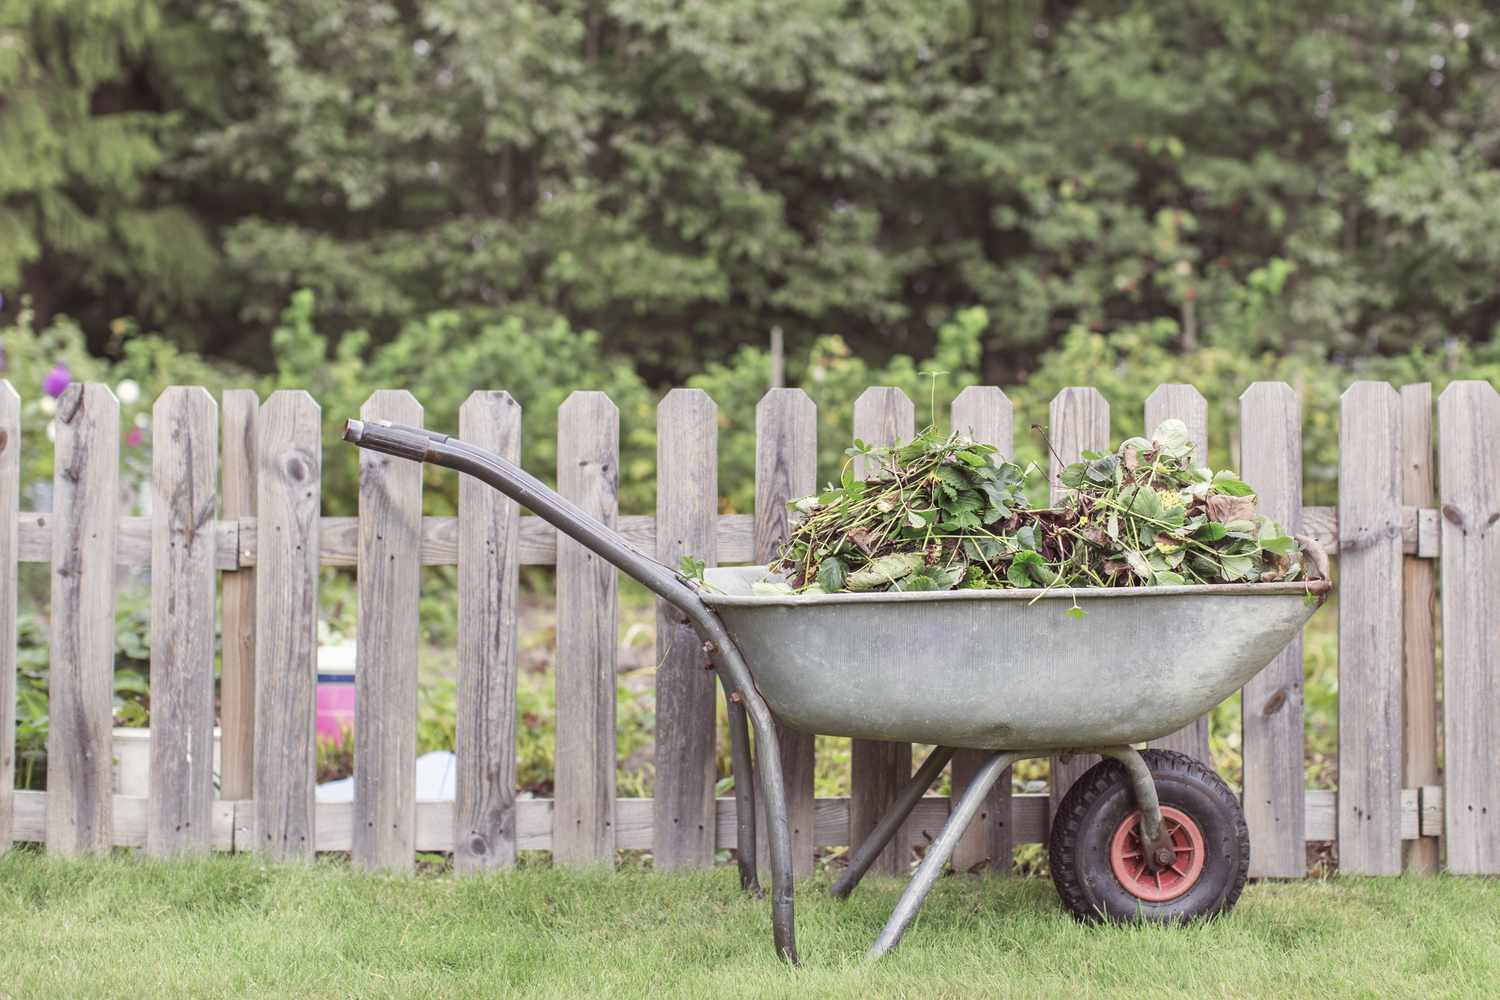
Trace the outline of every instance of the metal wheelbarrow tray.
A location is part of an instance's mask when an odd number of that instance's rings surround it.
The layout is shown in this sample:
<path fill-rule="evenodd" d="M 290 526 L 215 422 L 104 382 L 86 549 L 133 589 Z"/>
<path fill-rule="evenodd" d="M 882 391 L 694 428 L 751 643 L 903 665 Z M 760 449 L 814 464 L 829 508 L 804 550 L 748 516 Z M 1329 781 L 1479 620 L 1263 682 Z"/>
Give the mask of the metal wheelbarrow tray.
<path fill-rule="evenodd" d="M 959 747 L 991 751 L 958 799 L 869 954 L 876 957 L 896 946 L 995 782 L 1018 759 L 1088 751 L 1106 758 L 1077 781 L 1057 809 L 1048 846 L 1053 876 L 1063 901 L 1079 919 L 1183 921 L 1228 911 L 1244 885 L 1249 859 L 1248 834 L 1238 800 L 1210 768 L 1181 754 L 1131 747 L 1175 731 L 1241 687 L 1293 639 L 1330 591 L 1327 581 L 1130 589 L 1072 589 L 761 596 L 751 589 L 766 567 L 711 568 L 706 592 L 632 547 L 620 536 L 505 458 L 439 433 L 408 426 L 350 420 L 343 437 L 363 448 L 455 469 L 493 486 L 642 583 L 679 610 L 700 634 L 728 695 L 741 883 L 758 893 L 754 821 L 756 784 L 767 802 L 773 941 L 779 955 L 796 963 L 791 844 L 774 718 L 809 733 L 937 745 L 866 840 L 853 851 L 832 892 L 841 898 L 853 890 Z M 747 722 L 756 732 L 753 768 Z"/>

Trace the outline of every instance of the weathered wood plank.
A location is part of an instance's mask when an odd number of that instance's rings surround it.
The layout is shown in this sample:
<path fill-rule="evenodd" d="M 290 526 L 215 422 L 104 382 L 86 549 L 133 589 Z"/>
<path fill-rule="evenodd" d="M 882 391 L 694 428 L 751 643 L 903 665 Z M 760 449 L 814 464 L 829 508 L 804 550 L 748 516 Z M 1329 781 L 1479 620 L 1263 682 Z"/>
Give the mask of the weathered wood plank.
<path fill-rule="evenodd" d="M 13 829 L 16 702 L 18 573 L 18 520 L 20 452 L 20 399 L 8 380 L 0 380 L 0 854 L 11 846 Z"/>
<path fill-rule="evenodd" d="M 353 566 L 357 564 L 358 519 L 350 517 L 327 517 L 322 519 L 320 561 L 327 566 Z M 458 520 L 450 516 L 430 516 L 423 519 L 421 561 L 424 566 L 456 565 L 458 554 Z M 555 565 L 557 549 L 557 531 L 538 517 L 523 514 L 519 520 L 518 555 L 521 565 Z M 752 561 L 753 516 L 740 514 L 717 516 L 717 539 L 722 563 L 748 563 Z M 651 515 L 628 515 L 617 518 L 616 531 L 641 551 L 650 552 L 656 549 L 656 518 Z M 254 566 L 256 562 L 257 532 L 255 520 L 251 518 L 238 523 L 236 538 L 226 540 L 226 553 L 234 551 L 233 543 L 236 539 L 240 546 L 237 556 L 239 566 Z M 23 554 L 26 550 L 27 515 L 22 514 Z M 134 530 L 126 520 L 124 530 Z M 31 561 L 46 561 L 47 555 Z"/>
<path fill-rule="evenodd" d="M 556 864 L 575 865 L 613 862 L 615 849 L 615 720 L 618 599 L 616 569 L 578 543 L 564 537 L 557 542 L 557 658 L 555 666 L 557 713 L 555 765 L 556 820 L 553 849 Z M 575 392 L 560 406 L 558 422 L 558 479 L 560 494 L 613 528 L 618 518 L 619 416 L 616 405 L 600 392 Z"/>
<path fill-rule="evenodd" d="M 152 518 L 143 516 L 122 516 L 117 519 L 115 566 L 136 569 L 147 569 L 151 564 Z M 26 511 L 19 514 L 18 541 L 19 561 L 29 563 L 51 563 L 52 555 L 54 514 Z M 214 521 L 211 528 L 215 541 L 215 569 L 232 570 L 239 568 L 238 546 L 240 522 L 226 519 Z M 253 531 L 254 519 L 248 521 Z"/>
<path fill-rule="evenodd" d="M 253 516 L 215 521 L 216 568 L 224 571 L 255 567 L 257 559 L 257 522 Z M 356 566 L 358 557 L 358 520 L 353 517 L 324 517 L 320 525 L 320 563 L 327 566 Z M 458 519 L 450 516 L 428 516 L 423 519 L 421 558 L 422 566 L 450 566 L 458 564 Z M 718 515 L 717 542 L 721 565 L 753 563 L 753 516 L 741 514 Z M 1436 508 L 1403 506 L 1403 552 L 1429 559 L 1438 557 L 1438 512 Z M 555 565 L 557 531 L 536 516 L 523 515 L 520 519 L 518 551 L 521 565 Z M 133 568 L 150 566 L 150 518 L 128 516 L 119 519 L 116 565 Z M 19 515 L 19 561 L 45 564 L 51 560 L 50 514 L 23 511 Z M 1304 533 L 1311 535 L 1332 555 L 1337 554 L 1337 520 L 1335 507 L 1303 507 Z M 655 519 L 653 515 L 627 515 L 619 517 L 616 530 L 641 551 L 654 551 L 656 538 Z"/>
<path fill-rule="evenodd" d="M 353 861 L 367 870 L 412 871 L 415 860 L 415 784 L 417 673 L 419 626 L 422 473 L 421 464 L 362 448 L 359 452 L 359 537 L 354 788 L 355 814 Z M 361 420 L 422 426 L 423 406 L 406 390 L 376 390 L 361 408 Z"/>
<path fill-rule="evenodd" d="M 454 864 L 459 874 L 509 867 L 516 858 L 516 722 L 518 579 L 517 545 L 519 505 L 474 478 L 464 475 L 459 483 L 458 638 L 459 660 L 458 716 L 456 723 L 456 797 L 453 816 Z M 521 459 L 522 412 L 508 392 L 475 391 L 459 409 L 460 439 L 519 463 Z"/>
<path fill-rule="evenodd" d="M 253 800 L 214 800 L 212 849 L 225 852 L 250 849 Z M 1402 840 L 1435 835 L 1441 826 L 1442 788 L 1402 789 Z M 553 843 L 554 799 L 526 799 L 516 802 L 517 845 L 520 850 L 550 850 Z M 417 800 L 416 838 L 418 851 L 449 851 L 453 849 L 453 802 Z M 626 798 L 617 801 L 618 848 L 646 850 L 652 847 L 653 809 L 652 799 Z M 353 803 L 319 802 L 316 807 L 317 851 L 348 851 L 352 848 Z M 1015 843 L 1044 843 L 1048 837 L 1048 794 L 1013 795 L 1013 828 Z M 815 799 L 814 840 L 817 847 L 847 846 L 849 839 L 849 798 L 835 797 Z M 141 847 L 146 843 L 146 797 L 113 796 L 115 847 Z M 1336 834 L 1337 792 L 1321 789 L 1304 790 L 1304 814 L 1307 818 L 1306 841 L 1331 841 Z M 44 837 L 47 792 L 16 791 L 14 840 L 21 842 L 41 841 Z M 912 847 L 926 847 L 950 814 L 951 798 L 928 795 L 919 803 L 907 827 Z M 718 850 L 736 847 L 736 801 L 731 797 L 715 799 L 715 843 Z"/>
<path fill-rule="evenodd" d="M 994 785 L 983 806 L 954 852 L 952 862 L 954 869 L 961 872 L 983 871 L 997 875 L 1009 875 L 1013 862 L 1011 799 L 1011 774 L 1008 769 Z M 1013 406 L 1001 388 L 990 386 L 969 386 L 959 393 L 951 407 L 952 428 L 978 442 L 995 446 L 1001 456 L 1008 459 L 1013 453 Z M 956 751 L 951 764 L 953 794 L 960 797 L 987 756 L 985 752 L 961 749 Z"/>
<path fill-rule="evenodd" d="M 668 870 L 712 865 L 714 852 L 715 708 L 715 679 L 697 633 L 680 610 L 658 600 L 657 633 L 654 866 Z M 717 405 L 701 390 L 672 389 L 657 409 L 657 560 L 674 567 L 684 555 L 714 566 L 719 561 L 716 544 L 717 491 Z"/>
<path fill-rule="evenodd" d="M 257 420 L 257 514 L 261 532 L 256 578 L 256 737 L 253 781 L 255 792 L 251 839 L 255 849 L 281 860 L 311 858 L 315 842 L 315 768 L 314 713 L 318 608 L 321 459 L 320 408 L 306 392 L 282 390 L 272 394 L 263 405 Z"/>
<path fill-rule="evenodd" d="M 147 853 L 155 857 L 207 853 L 212 846 L 211 806 L 214 796 L 214 665 L 216 584 L 212 527 L 218 504 L 218 406 L 203 387 L 170 387 L 155 401 L 152 414 L 152 515 L 154 526 L 154 555 L 151 573 L 151 628 L 150 673 L 151 719 Z"/>
<path fill-rule="evenodd" d="M 1304 734 L 1303 647 L 1300 635 L 1242 689 L 1243 806 L 1251 840 L 1251 875 L 1257 877 L 1301 878 L 1306 867 L 1303 760 Z M 1296 534 L 1308 527 L 1296 517 L 1302 509 L 1302 456 L 1300 403 L 1294 390 L 1283 382 L 1256 382 L 1240 396 L 1241 476 L 1257 493 L 1259 511 L 1280 523 L 1285 531 Z"/>
<path fill-rule="evenodd" d="M 111 847 L 145 848 L 147 844 L 149 798 L 144 796 L 111 795 L 111 808 L 113 817 Z M 39 791 L 17 791 L 15 795 L 15 841 L 20 842 L 41 842 L 44 838 L 50 793 Z M 211 834 L 208 845 L 213 851 L 230 852 L 235 850 L 235 811 L 237 806 L 249 807 L 252 803 L 214 799 L 210 807 Z"/>
<path fill-rule="evenodd" d="M 1341 402 L 1339 510 L 1340 559 L 1339 644 L 1339 870 L 1363 874 L 1399 874 L 1401 869 L 1400 818 L 1402 702 L 1401 404 L 1390 384 L 1361 381 L 1346 389 Z"/>
<path fill-rule="evenodd" d="M 752 563 L 771 563 L 790 534 L 789 502 L 816 492 L 816 406 L 802 389 L 775 388 L 769 391 L 758 403 L 756 413 L 756 492 Z M 777 733 L 785 784 L 795 874 L 811 872 L 814 861 L 814 737 L 777 723 Z M 758 797 L 758 864 L 769 866 L 769 838 L 766 833 L 763 795 Z"/>
<path fill-rule="evenodd" d="M 912 750 L 910 744 L 878 741 L 853 740 L 851 754 L 850 836 L 856 844 L 864 840 L 891 806 L 901 788 L 910 778 L 912 771 Z M 884 445 L 912 438 L 915 432 L 915 413 L 913 403 L 901 390 L 891 387 L 873 387 L 865 390 L 855 402 L 853 431 L 855 437 L 869 444 Z M 905 871 L 909 864 L 911 853 L 904 833 L 899 833 L 874 864 L 871 870 L 895 874 Z M 860 478 L 874 471 L 862 459 L 857 459 L 854 471 Z"/>
<path fill-rule="evenodd" d="M 1108 451 L 1110 428 L 1109 404 L 1097 390 L 1091 387 L 1068 387 L 1060 391 L 1051 401 L 1049 414 L 1050 468 L 1051 493 L 1055 501 L 1067 492 L 1058 479 L 1064 467 L 1080 459 L 1084 451 Z M 1101 759 L 1096 754 L 1073 755 L 1067 762 L 1057 757 L 1051 758 L 1049 789 L 1054 813 L 1069 788 L 1080 776 Z"/>
<path fill-rule="evenodd" d="M 1208 465 L 1207 403 L 1201 393 L 1191 385 L 1176 383 L 1160 384 L 1146 400 L 1144 409 L 1145 431 L 1148 435 L 1167 419 L 1176 419 L 1185 423 L 1194 444 L 1193 463 L 1198 466 Z M 1209 712 L 1181 729 L 1158 741 L 1154 741 L 1153 745 L 1186 754 L 1212 767 L 1209 743 Z"/>
<path fill-rule="evenodd" d="M 227 799 L 249 799 L 253 795 L 255 676 L 255 570 L 250 568 L 225 574 L 222 581 L 222 640 L 220 694 L 221 746 L 220 797 Z M 257 489 L 256 428 L 260 402 L 254 390 L 226 390 L 222 397 L 222 514 L 231 523 L 254 516 Z M 232 542 L 238 548 L 238 524 Z"/>
<path fill-rule="evenodd" d="M 114 552 L 118 513 L 119 404 L 106 385 L 73 383 L 59 399 L 56 420 L 50 643 L 47 842 L 49 851 L 64 855 L 108 851 L 112 841 L 111 739 L 114 651 Z"/>
<path fill-rule="evenodd" d="M 1461 874 L 1500 874 L 1500 782 L 1496 781 L 1495 764 L 1500 757 L 1500 672 L 1495 668 L 1500 652 L 1500 450 L 1500 394 L 1486 381 L 1458 381 L 1449 385 L 1439 399 L 1439 450 L 1442 523 L 1442 600 L 1445 829 L 1447 868 Z"/>
<path fill-rule="evenodd" d="M 1402 562 L 1405 727 L 1403 746 L 1403 786 L 1410 789 L 1439 782 L 1435 650 L 1435 568 L 1429 560 L 1407 555 Z M 1402 416 L 1402 502 L 1424 508 L 1435 502 L 1435 489 L 1431 385 L 1424 383 L 1404 386 L 1400 393 Z M 1417 838 L 1407 843 L 1403 852 L 1407 871 L 1435 875 L 1439 861 L 1439 842 L 1432 838 Z"/>

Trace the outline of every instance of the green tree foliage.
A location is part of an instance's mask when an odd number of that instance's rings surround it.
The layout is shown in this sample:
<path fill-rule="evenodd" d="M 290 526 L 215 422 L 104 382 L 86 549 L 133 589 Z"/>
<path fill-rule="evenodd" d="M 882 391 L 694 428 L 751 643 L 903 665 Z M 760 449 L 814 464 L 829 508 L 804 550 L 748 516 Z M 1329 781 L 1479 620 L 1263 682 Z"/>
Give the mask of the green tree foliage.
<path fill-rule="evenodd" d="M 92 344 L 102 346 L 110 319 L 126 313 L 184 322 L 212 307 L 216 256 L 207 221 L 181 190 L 157 176 L 172 155 L 164 147 L 163 134 L 177 113 L 163 102 L 174 95 L 177 79 L 162 72 L 156 80 L 149 75 L 150 52 L 171 37 L 170 14 L 155 0 L 0 0 L 0 291 L 19 301 L 14 291 L 22 285 L 45 316 L 62 307 L 89 320 Z"/>
<path fill-rule="evenodd" d="M 1014 381 L 1074 327 L 1107 332 L 1169 317 L 1179 346 L 1211 343 L 1254 353 L 1318 344 L 1344 358 L 1488 337 L 1499 317 L 1500 216 L 1500 19 L 1475 0 L 1331 1 L 1311 6 L 1266 0 L 930 0 L 852 4 L 813 0 L 681 4 L 655 0 L 343 2 L 339 0 L 51 0 L 15 5 L 1 26 L 0 282 L 10 287 L 21 259 L 43 315 L 106 303 L 198 345 L 268 367 L 270 334 L 294 289 L 313 288 L 329 330 L 368 329 L 372 344 L 393 339 L 415 317 L 455 310 L 472 330 L 511 320 L 600 330 L 602 349 L 633 360 L 652 383 L 679 380 L 781 328 L 796 352 L 833 333 L 862 358 L 934 352 L 941 325 L 967 305 L 989 311 L 982 366 L 987 381 Z"/>

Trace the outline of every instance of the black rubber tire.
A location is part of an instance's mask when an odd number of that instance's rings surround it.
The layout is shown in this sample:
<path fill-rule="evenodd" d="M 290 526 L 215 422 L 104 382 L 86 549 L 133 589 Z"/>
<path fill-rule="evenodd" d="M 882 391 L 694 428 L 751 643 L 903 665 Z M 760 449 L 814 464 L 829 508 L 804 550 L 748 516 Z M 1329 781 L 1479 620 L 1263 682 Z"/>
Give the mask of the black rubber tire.
<path fill-rule="evenodd" d="M 1250 835 L 1235 793 L 1209 768 L 1183 753 L 1149 748 L 1141 754 L 1153 775 L 1161 804 L 1182 810 L 1201 828 L 1205 846 L 1204 867 L 1196 882 L 1179 898 L 1160 903 L 1147 902 L 1129 891 L 1114 875 L 1110 862 L 1110 843 L 1121 822 L 1137 808 L 1126 769 L 1119 762 L 1107 758 L 1086 772 L 1063 797 L 1051 830 L 1048 853 L 1052 877 L 1064 905 L 1084 922 L 1118 921 L 1185 922 L 1227 913 L 1237 901 L 1248 875 Z"/>

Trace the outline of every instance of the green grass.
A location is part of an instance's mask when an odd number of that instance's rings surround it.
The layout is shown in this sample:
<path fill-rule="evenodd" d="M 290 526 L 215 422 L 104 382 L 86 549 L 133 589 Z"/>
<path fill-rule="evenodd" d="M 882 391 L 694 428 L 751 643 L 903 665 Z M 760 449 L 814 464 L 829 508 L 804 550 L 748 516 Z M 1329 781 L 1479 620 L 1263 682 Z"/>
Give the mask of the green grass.
<path fill-rule="evenodd" d="M 799 893 L 802 970 L 787 970 L 771 956 L 766 905 L 739 894 L 732 869 L 670 875 L 634 869 L 569 873 L 538 864 L 486 878 L 363 876 L 337 861 L 304 867 L 271 866 L 243 856 L 158 864 L 123 856 L 71 863 L 23 849 L 0 860 L 0 997 L 300 996 L 321 997 L 613 996 L 618 997 L 1018 997 L 1463 996 L 1484 995 L 1500 980 L 1500 889 L 1494 881 L 1458 878 L 1373 880 L 1348 878 L 1250 886 L 1231 918 L 1189 928 L 1082 927 L 1062 915 L 1049 882 L 945 878 L 899 951 L 874 966 L 859 959 L 895 901 L 900 882 L 873 878 L 845 905 L 826 899 L 826 877 L 808 880 Z"/>

